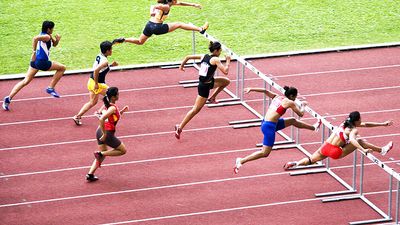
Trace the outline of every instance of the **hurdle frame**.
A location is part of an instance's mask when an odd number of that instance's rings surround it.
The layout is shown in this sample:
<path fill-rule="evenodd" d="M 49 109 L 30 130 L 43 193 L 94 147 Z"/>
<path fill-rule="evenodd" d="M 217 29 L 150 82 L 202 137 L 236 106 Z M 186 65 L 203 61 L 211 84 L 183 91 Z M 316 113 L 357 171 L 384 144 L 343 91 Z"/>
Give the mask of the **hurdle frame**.
<path fill-rule="evenodd" d="M 355 199 L 360 199 L 384 218 L 379 219 L 351 222 L 349 224 L 362 224 L 371 223 L 392 221 L 391 213 L 392 201 L 392 184 L 393 176 L 397 181 L 396 210 L 396 222 L 397 224 L 399 219 L 400 189 L 400 175 L 392 169 L 384 164 L 374 156 L 363 152 L 359 150 L 361 154 L 360 181 L 360 193 L 355 195 L 348 195 L 348 194 L 357 192 L 356 183 L 357 150 L 355 150 L 353 158 L 353 177 L 351 186 L 332 171 L 330 167 L 329 158 L 326 160 L 326 167 L 322 169 L 312 170 L 304 172 L 291 173 L 290 175 L 300 175 L 312 173 L 320 173 L 325 172 L 327 173 L 345 187 L 348 189 L 344 191 L 332 192 L 316 194 L 317 197 L 322 197 L 334 195 L 341 195 L 336 197 L 321 199 L 324 203 L 328 202 Z M 369 158 L 370 160 L 383 169 L 390 175 L 388 205 L 389 205 L 387 214 L 366 198 L 363 192 L 364 164 L 365 157 Z M 252 108 L 245 102 L 243 97 L 245 76 L 244 72 L 245 68 L 249 69 L 264 81 L 264 88 L 268 82 L 269 90 L 273 87 L 282 93 L 285 93 L 284 89 L 271 79 L 244 59 L 235 53 L 221 42 L 212 36 L 205 32 L 203 36 L 210 41 L 219 41 L 223 50 L 236 59 L 237 63 L 236 90 L 241 91 L 240 104 L 241 104 L 260 119 L 264 118 L 257 111 Z M 305 111 L 315 118 L 321 120 L 322 124 L 321 140 L 325 141 L 325 129 L 328 128 L 328 135 L 336 128 L 332 124 L 307 105 L 305 107 Z M 312 155 L 299 144 L 299 129 L 296 130 L 296 141 L 294 141 L 292 132 L 292 137 L 287 136 L 283 136 L 286 140 L 294 143 L 294 144 L 278 146 L 274 149 L 296 148 L 303 152 L 303 153 L 309 156 Z M 241 90 L 239 87 L 239 61 L 242 65 L 242 82 Z M 247 123 L 255 120 L 246 120 L 244 121 L 235 121 L 231 123 L 237 125 L 243 123 Z M 263 111 L 265 115 L 266 99 L 264 95 L 263 102 Z M 193 52 L 195 55 L 195 39 L 193 39 Z M 296 104 L 301 105 L 300 101 L 296 99 Z M 236 96 L 240 94 L 237 92 Z"/>

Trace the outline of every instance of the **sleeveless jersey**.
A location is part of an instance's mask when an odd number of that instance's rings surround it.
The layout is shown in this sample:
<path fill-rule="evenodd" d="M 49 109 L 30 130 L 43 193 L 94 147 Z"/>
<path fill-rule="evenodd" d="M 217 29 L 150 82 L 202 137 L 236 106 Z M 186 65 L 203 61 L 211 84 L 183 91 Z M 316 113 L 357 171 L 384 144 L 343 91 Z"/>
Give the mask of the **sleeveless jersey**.
<path fill-rule="evenodd" d="M 42 41 L 38 41 L 36 49 L 36 60 L 50 61 L 49 60 L 50 48 L 52 47 L 52 43 L 51 38 L 50 40 L 46 42 Z M 40 35 L 45 35 L 48 33 L 45 33 L 41 32 Z"/>
<path fill-rule="evenodd" d="M 105 83 L 105 78 L 107 74 L 110 70 L 110 68 L 108 65 L 108 58 L 101 53 L 97 55 L 95 60 L 93 64 L 93 71 L 90 76 L 93 80 L 94 78 L 94 71 L 98 66 L 99 65 L 106 61 L 107 61 L 107 67 L 102 68 L 99 72 L 98 83 Z"/>
<path fill-rule="evenodd" d="M 210 62 L 211 58 L 215 56 L 206 54 L 201 61 L 201 63 L 199 71 L 199 80 L 202 82 L 210 82 L 212 79 L 214 75 L 217 68 L 217 65 L 211 65 Z"/>

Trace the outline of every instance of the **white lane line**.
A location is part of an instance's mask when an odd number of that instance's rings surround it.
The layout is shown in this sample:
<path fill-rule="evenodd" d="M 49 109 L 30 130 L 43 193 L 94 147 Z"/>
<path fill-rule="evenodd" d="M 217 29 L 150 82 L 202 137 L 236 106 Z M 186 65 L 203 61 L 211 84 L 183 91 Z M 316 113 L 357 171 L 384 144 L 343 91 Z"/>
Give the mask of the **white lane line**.
<path fill-rule="evenodd" d="M 400 65 L 393 65 L 378 66 L 372 67 L 367 67 L 348 69 L 331 70 L 325 71 L 315 72 L 297 73 L 293 74 L 281 75 L 274 76 L 274 78 L 294 77 L 297 76 L 313 75 L 317 74 L 336 73 L 354 71 L 368 70 L 389 68 L 400 67 Z M 183 85 L 178 84 L 176 85 L 172 85 L 158 86 L 141 88 L 137 88 L 120 90 L 120 92 L 140 91 L 143 90 L 161 89 L 166 88 L 180 87 Z M 24 101 L 36 100 L 45 99 L 54 99 L 54 98 L 50 96 L 45 96 L 47 97 L 39 97 L 27 98 L 17 99 L 13 100 L 13 102 Z M 78 94 L 74 94 L 62 95 L 63 98 L 69 97 L 82 96 L 88 95 L 88 93 L 80 93 Z M 259 80 L 262 78 L 249 78 L 244 80 L 247 80 L 245 81 L 252 80 Z M 237 80 L 232 80 L 232 82 L 236 81 Z M 2 100 L 1 103 L 3 102 Z"/>
<path fill-rule="evenodd" d="M 152 221 L 177 218 L 193 216 L 210 214 L 217 213 L 221 213 L 241 210 L 252 209 L 273 206 L 290 204 L 301 203 L 316 201 L 319 201 L 324 198 L 315 197 L 315 198 L 304 199 L 300 199 L 288 201 L 276 202 L 263 204 L 244 206 L 240 207 L 228 208 L 213 210 L 204 211 L 189 213 L 182 214 L 178 214 L 166 216 L 155 217 L 124 221 L 116 222 L 101 224 L 99 225 L 114 225 L 123 224 L 134 223 Z M 384 193 L 389 191 L 383 191 L 381 192 L 371 192 L 363 193 L 366 195 L 372 195 Z M 397 190 L 392 191 L 397 193 Z"/>
<path fill-rule="evenodd" d="M 42 200 L 30 201 L 15 203 L 6 204 L 0 205 L 0 208 L 10 207 L 17 206 L 33 204 L 41 203 L 54 202 L 68 200 L 88 198 L 95 197 L 113 195 L 129 193 L 139 192 L 164 189 L 182 187 L 198 185 L 205 184 L 219 183 L 229 181 L 233 181 L 249 179 L 258 178 L 262 177 L 277 176 L 290 173 L 293 171 L 283 171 L 285 172 L 269 173 L 238 177 L 218 179 L 201 181 L 186 183 L 168 185 L 151 187 L 135 189 L 132 189 L 121 191 L 106 192 L 93 194 L 75 196 L 59 198 L 48 199 Z M 345 168 L 352 167 L 352 166 L 347 166 L 331 167 L 331 169 Z M 377 165 L 374 163 L 363 164 L 366 166 L 373 165 Z M 390 163 L 394 161 L 392 161 L 384 163 Z"/>
<path fill-rule="evenodd" d="M 376 88 L 360 89 L 342 91 L 330 92 L 326 92 L 310 94 L 300 95 L 303 97 L 320 96 L 325 95 L 342 94 L 360 92 L 371 91 L 382 90 L 400 88 L 400 86 L 393 86 L 389 87 L 380 87 Z M 0 126 L 19 125 L 24 124 L 35 123 L 44 122 L 55 121 L 68 120 L 72 120 L 72 116 L 70 117 L 64 117 L 58 118 L 44 119 L 38 120 L 22 121 L 14 122 L 0 123 Z M 169 107 L 163 108 L 154 109 L 140 110 L 127 112 L 124 114 L 142 113 L 151 112 L 162 111 L 180 109 L 191 108 L 194 106 L 190 105 L 188 106 Z M 255 99 L 251 100 L 247 100 L 246 102 L 254 102 L 263 101 L 263 99 Z M 83 118 L 94 117 L 94 115 L 89 115 L 87 116 L 83 116 Z"/>
<path fill-rule="evenodd" d="M 60 145 L 71 144 L 78 143 L 91 142 L 97 140 L 95 139 L 84 139 L 82 140 L 70 141 L 41 144 L 34 145 L 22 146 L 4 148 L 0 148 L 0 151 L 4 151 L 22 149 L 31 148 L 44 147 Z M 132 138 L 149 136 L 158 135 L 172 134 L 175 132 L 173 131 L 166 131 L 162 132 L 148 133 L 121 136 L 117 137 L 121 139 L 128 138 Z M 220 129 L 227 128 L 231 128 L 231 125 L 227 125 L 225 126 L 220 126 L 210 127 L 200 128 L 188 129 L 184 131 L 186 132 L 190 132 L 206 130 Z"/>
<path fill-rule="evenodd" d="M 69 117 L 65 117 L 48 119 L 35 120 L 25 121 L 14 122 L 0 123 L 0 126 L 19 125 L 22 124 L 36 123 L 43 122 L 56 121 L 67 120 L 71 120 L 72 122 L 72 116 Z M 141 110 L 131 111 L 125 112 L 124 115 L 138 113 L 154 112 L 159 111 L 163 111 L 180 109 L 191 108 L 194 106 L 192 105 L 188 106 L 185 106 L 171 107 L 152 109 Z M 89 115 L 85 116 L 82 116 L 82 118 L 96 117 L 94 116 L 96 115 Z"/>
<path fill-rule="evenodd" d="M 206 156 L 224 154 L 249 151 L 254 150 L 261 149 L 257 147 L 253 148 L 248 148 L 244 149 L 230 150 L 214 152 L 202 153 L 196 154 L 184 155 L 167 157 L 148 159 L 141 160 L 122 162 L 118 163 L 102 164 L 102 167 L 112 166 L 116 166 L 132 164 L 143 163 L 160 161 L 176 159 L 190 158 L 195 157 Z M 81 167 L 76 167 L 60 169 L 50 170 L 44 171 L 30 172 L 15 174 L 6 175 L 0 176 L 0 178 L 5 178 L 23 176 L 41 174 L 57 172 L 69 171 L 73 170 L 86 169 L 91 167 L 89 166 L 79 166 Z"/>
<path fill-rule="evenodd" d="M 178 159 L 204 156 L 224 154 L 233 153 L 239 152 L 252 151 L 260 149 L 260 146 L 255 148 L 250 148 L 231 150 L 203 153 L 196 154 L 186 155 L 175 156 L 141 160 L 121 162 L 118 163 L 102 164 L 103 167 L 114 166 L 126 165 L 131 164 L 143 163 L 159 161 Z M 70 171 L 75 170 L 86 169 L 91 166 L 78 166 L 80 167 L 75 167 L 59 169 L 50 170 L 42 171 L 29 172 L 14 174 L 4 175 L 0 176 L 0 178 L 4 178 L 24 176 L 42 174 L 58 172 Z M 378 135 L 362 137 L 365 139 L 375 138 L 379 138 L 393 136 L 400 136 L 400 132 L 399 134 L 394 134 Z M 307 143 L 302 143 L 301 146 L 320 144 L 322 142 L 309 142 Z M 397 162 L 398 160 L 394 161 L 388 161 L 391 162 Z M 348 168 L 346 167 L 336 167 L 339 168 Z M 350 167 L 352 166 L 347 166 Z"/>

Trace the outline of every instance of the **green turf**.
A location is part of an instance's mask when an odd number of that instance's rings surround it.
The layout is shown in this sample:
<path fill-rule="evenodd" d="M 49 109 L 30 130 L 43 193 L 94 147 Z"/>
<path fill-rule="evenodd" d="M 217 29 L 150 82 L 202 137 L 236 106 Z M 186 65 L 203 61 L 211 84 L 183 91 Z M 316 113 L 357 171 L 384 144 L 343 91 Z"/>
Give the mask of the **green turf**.
<path fill-rule="evenodd" d="M 400 1 L 392 0 L 251 0 L 197 0 L 205 7 L 201 10 L 190 7 L 173 7 L 167 22 L 182 21 L 202 25 L 205 20 L 210 22 L 209 33 L 219 39 L 237 53 L 243 55 L 341 46 L 399 41 L 400 33 Z M 95 0 L 79 1 L 75 0 L 63 1 L 39 0 L 35 1 L 19 0 L 0 0 L 0 74 L 25 73 L 30 59 L 32 37 L 38 34 L 43 20 L 52 20 L 56 23 L 55 32 L 62 35 L 60 46 L 51 50 L 51 59 L 63 63 L 70 69 L 90 68 L 96 55 L 99 51 L 98 46 L 101 41 L 120 37 L 139 36 L 148 19 L 149 7 L 156 0 L 117 1 Z M 151 37 L 143 47 L 127 44 L 115 46 L 112 58 L 122 65 L 182 60 L 183 56 L 191 52 L 191 32 L 179 30 L 169 34 Z M 199 50 L 203 52 L 207 51 L 205 38 L 201 38 Z"/>

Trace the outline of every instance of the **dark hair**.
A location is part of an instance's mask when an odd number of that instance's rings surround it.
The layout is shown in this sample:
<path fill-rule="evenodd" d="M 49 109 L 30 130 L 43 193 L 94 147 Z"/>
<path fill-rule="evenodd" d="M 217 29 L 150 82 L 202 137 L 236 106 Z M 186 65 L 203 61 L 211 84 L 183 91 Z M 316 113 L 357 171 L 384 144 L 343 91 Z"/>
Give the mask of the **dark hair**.
<path fill-rule="evenodd" d="M 361 117 L 360 118 L 360 113 L 358 111 L 354 111 L 350 113 L 348 117 L 345 121 L 344 124 L 344 128 L 348 127 L 351 128 L 355 127 L 355 121 L 359 121 Z"/>
<path fill-rule="evenodd" d="M 110 107 L 110 101 L 111 97 L 117 96 L 118 92 L 118 88 L 116 87 L 111 87 L 107 89 L 106 94 L 103 99 L 104 105 L 105 105 L 107 109 L 108 108 Z"/>
<path fill-rule="evenodd" d="M 43 33 L 47 33 L 47 30 L 50 29 L 54 28 L 55 25 L 54 22 L 50 21 L 44 21 L 42 25 L 42 31 Z"/>
<path fill-rule="evenodd" d="M 210 42 L 209 44 L 209 48 L 210 52 L 215 52 L 213 51 L 217 50 L 221 49 L 221 44 L 218 42 Z"/>
<path fill-rule="evenodd" d="M 113 49 L 112 48 L 112 43 L 109 41 L 103 41 L 100 45 L 101 52 L 104 54 L 109 50 Z"/>
<path fill-rule="evenodd" d="M 284 94 L 288 99 L 291 96 L 297 96 L 298 92 L 298 90 L 294 87 L 292 87 L 284 86 L 285 93 Z"/>

